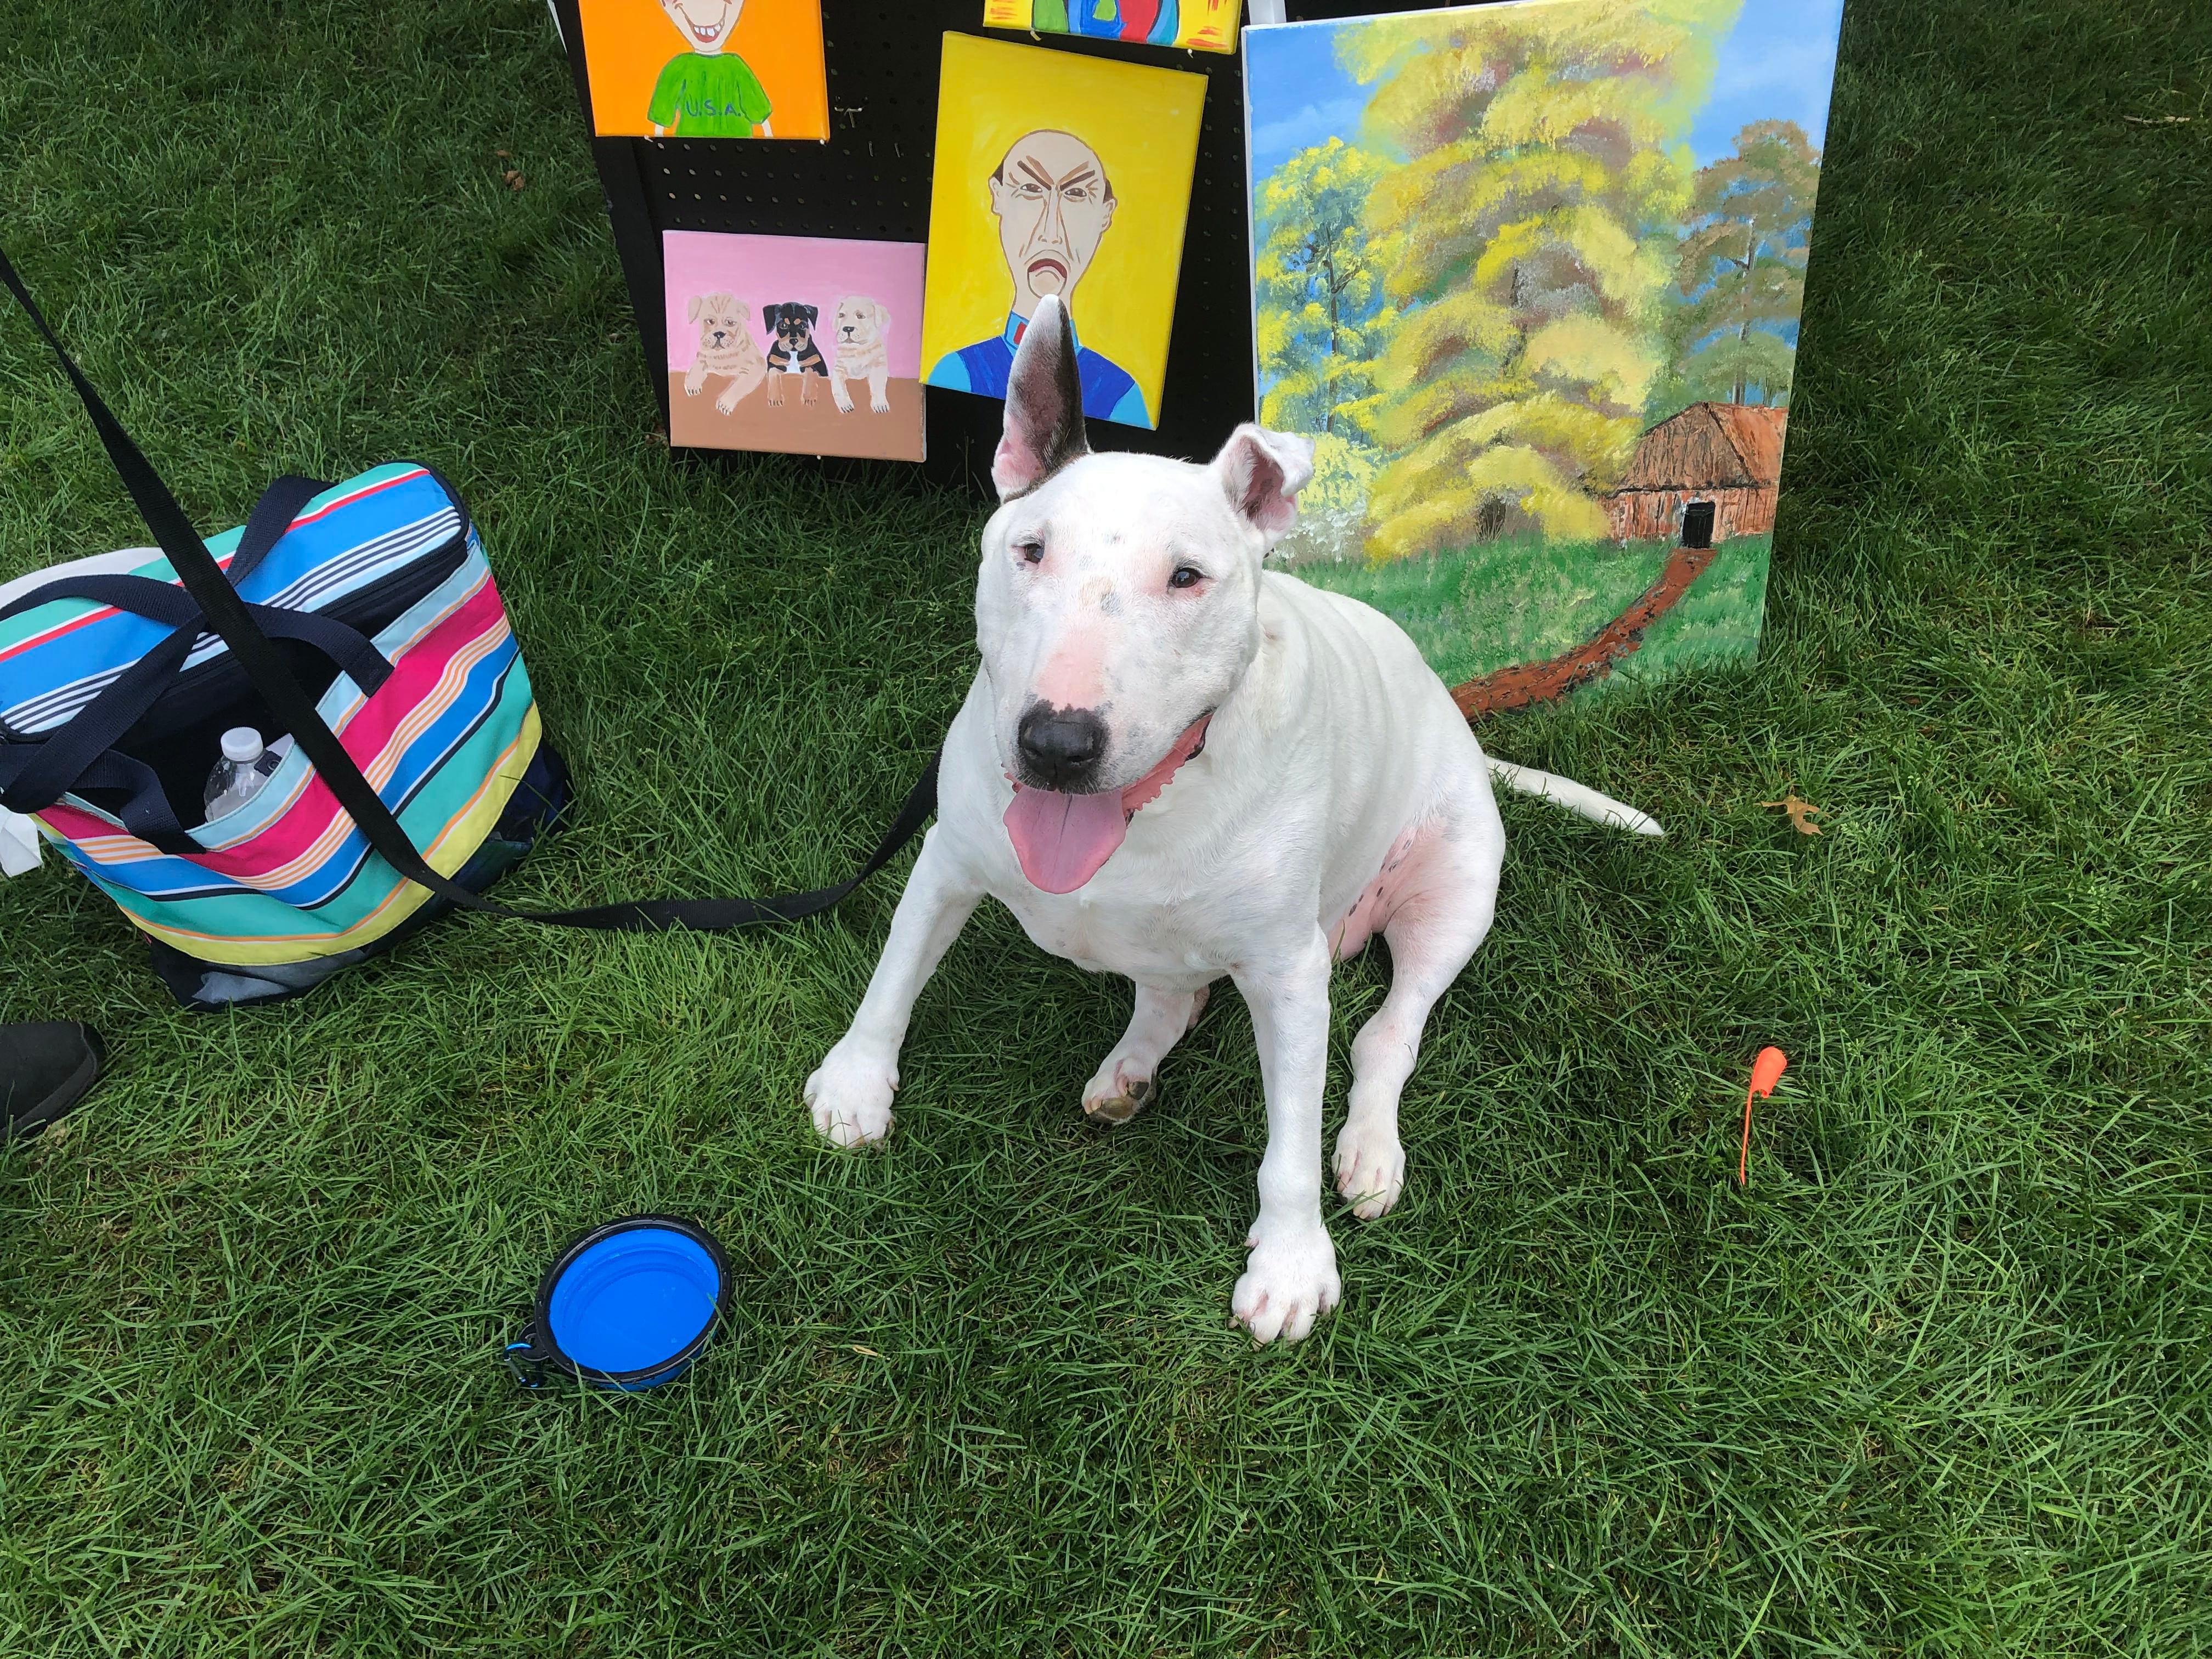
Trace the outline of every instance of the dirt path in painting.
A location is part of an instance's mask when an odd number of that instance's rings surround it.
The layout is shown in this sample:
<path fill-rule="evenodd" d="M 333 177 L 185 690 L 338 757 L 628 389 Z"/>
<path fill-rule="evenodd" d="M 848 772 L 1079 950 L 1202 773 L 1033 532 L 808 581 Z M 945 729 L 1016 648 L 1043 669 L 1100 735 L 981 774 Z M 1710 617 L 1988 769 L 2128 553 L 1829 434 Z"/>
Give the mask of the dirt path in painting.
<path fill-rule="evenodd" d="M 1552 701 L 1610 674 L 1618 662 L 1636 652 L 1649 625 L 1673 607 L 1716 556 L 1716 548 L 1677 547 L 1670 555 L 1659 576 L 1638 599 L 1590 640 L 1547 660 L 1510 666 L 1461 684 L 1451 690 L 1455 704 L 1471 722 L 1536 702 Z"/>

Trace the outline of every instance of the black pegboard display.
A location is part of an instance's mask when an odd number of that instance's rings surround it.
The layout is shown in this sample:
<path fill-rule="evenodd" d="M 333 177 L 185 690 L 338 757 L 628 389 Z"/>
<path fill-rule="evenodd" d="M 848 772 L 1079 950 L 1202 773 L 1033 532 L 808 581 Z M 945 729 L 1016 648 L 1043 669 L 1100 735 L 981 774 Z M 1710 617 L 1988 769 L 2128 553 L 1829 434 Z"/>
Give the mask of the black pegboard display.
<path fill-rule="evenodd" d="M 592 140 L 651 384 L 666 421 L 665 341 L 659 232 L 669 229 L 925 241 L 927 236 L 941 39 L 949 31 L 1018 41 L 1023 35 L 980 27 L 982 0 L 927 0 L 902 7 L 877 0 L 822 0 L 832 137 L 828 142 L 600 138 Z M 1201 458 L 1217 449 L 1232 426 L 1253 416 L 1252 351 L 1241 57 L 1042 36 L 1040 47 L 1158 64 L 1206 75 L 1207 88 L 1158 427 L 1155 432 L 1094 421 L 1090 427 L 1092 445 Z M 929 477 L 983 489 L 1002 420 L 998 401 L 932 388 L 926 392 Z M 552 0 L 587 121 L 588 95 L 575 0 Z M 1411 9 L 1370 0 L 1316 0 L 1288 8 L 1296 20 Z"/>

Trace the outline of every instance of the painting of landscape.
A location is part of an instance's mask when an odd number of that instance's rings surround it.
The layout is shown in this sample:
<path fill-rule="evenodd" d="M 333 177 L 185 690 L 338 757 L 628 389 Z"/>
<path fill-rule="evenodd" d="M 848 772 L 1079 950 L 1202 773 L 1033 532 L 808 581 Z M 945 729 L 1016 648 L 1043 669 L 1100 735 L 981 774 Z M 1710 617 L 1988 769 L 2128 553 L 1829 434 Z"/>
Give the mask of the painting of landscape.
<path fill-rule="evenodd" d="M 1262 422 L 1315 439 L 1317 468 L 1285 556 L 1301 578 L 1375 603 L 1407 628 L 1472 715 L 1650 678 L 1690 664 L 1749 660 L 1757 647 L 1842 0 L 1516 0 L 1437 11 L 1245 29 L 1257 397 Z"/>

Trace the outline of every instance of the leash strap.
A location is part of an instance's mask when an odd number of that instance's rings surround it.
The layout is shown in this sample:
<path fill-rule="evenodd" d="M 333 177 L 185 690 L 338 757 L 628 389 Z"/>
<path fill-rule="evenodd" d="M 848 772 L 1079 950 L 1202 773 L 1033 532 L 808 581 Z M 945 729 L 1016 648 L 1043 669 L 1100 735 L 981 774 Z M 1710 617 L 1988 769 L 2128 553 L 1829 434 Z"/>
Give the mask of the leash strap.
<path fill-rule="evenodd" d="M 52 349 L 80 398 L 133 502 L 210 629 L 228 644 L 240 666 L 374 849 L 403 876 L 457 907 L 504 918 L 600 931 L 722 930 L 769 921 L 790 922 L 831 908 L 885 865 L 916 835 L 936 807 L 939 751 L 932 755 L 876 849 L 853 878 L 830 887 L 767 898 L 655 899 L 549 912 L 520 910 L 480 896 L 430 867 L 329 726 L 156 471 L 67 352 L 2 251 L 0 278 Z"/>

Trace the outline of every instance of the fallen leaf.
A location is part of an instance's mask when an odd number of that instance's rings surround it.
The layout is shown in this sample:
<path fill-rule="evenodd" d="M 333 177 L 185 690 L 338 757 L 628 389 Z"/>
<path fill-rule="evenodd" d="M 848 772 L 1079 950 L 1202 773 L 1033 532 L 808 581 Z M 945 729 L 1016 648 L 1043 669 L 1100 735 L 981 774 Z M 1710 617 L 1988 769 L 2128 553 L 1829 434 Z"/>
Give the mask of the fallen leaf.
<path fill-rule="evenodd" d="M 1793 789 L 1788 793 L 1785 799 L 1778 801 L 1763 801 L 1758 804 L 1762 807 L 1780 808 L 1784 811 L 1793 827 L 1804 835 L 1817 836 L 1821 833 L 1820 827 L 1811 821 L 1814 816 L 1821 814 L 1825 811 L 1798 796 Z"/>
<path fill-rule="evenodd" d="M 506 181 L 513 190 L 519 191 L 525 188 L 525 179 L 519 171 L 509 169 L 504 175 Z"/>
<path fill-rule="evenodd" d="M 499 160 L 511 160 L 511 152 L 504 149 L 495 150 L 495 155 Z"/>

